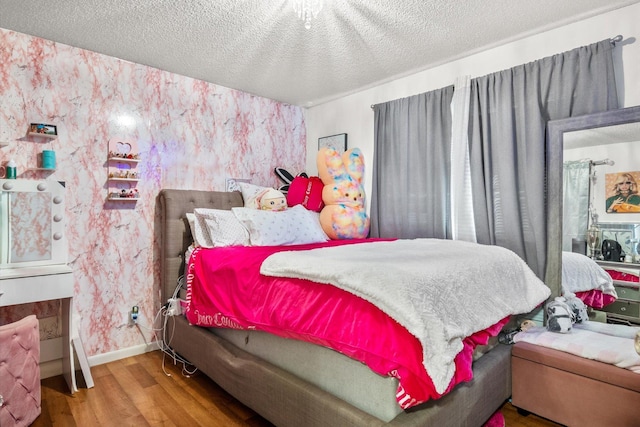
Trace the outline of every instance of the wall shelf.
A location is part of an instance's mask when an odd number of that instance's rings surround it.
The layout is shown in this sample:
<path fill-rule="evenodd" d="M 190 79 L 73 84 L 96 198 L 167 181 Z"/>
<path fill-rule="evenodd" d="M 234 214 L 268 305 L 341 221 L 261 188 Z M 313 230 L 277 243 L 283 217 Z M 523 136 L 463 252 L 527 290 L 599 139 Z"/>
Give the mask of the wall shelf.
<path fill-rule="evenodd" d="M 111 162 L 131 163 L 139 163 L 140 161 L 139 159 L 118 157 L 109 157 L 107 160 Z"/>
<path fill-rule="evenodd" d="M 48 134 L 33 132 L 29 132 L 28 135 L 32 137 L 36 137 L 48 139 L 55 139 L 59 136 L 56 135 Z"/>
<path fill-rule="evenodd" d="M 113 201 L 130 202 L 134 202 L 140 199 L 140 197 L 114 197 L 110 196 L 106 199 L 109 201 Z"/>
<path fill-rule="evenodd" d="M 129 182 L 137 182 L 140 180 L 137 178 L 123 178 L 112 177 L 108 178 L 108 181 L 113 182 L 111 181 Z"/>
<path fill-rule="evenodd" d="M 140 161 L 137 152 L 137 142 L 135 141 L 116 139 L 111 139 L 108 144 L 107 167 L 107 186 L 108 190 L 107 197 L 107 201 L 124 202 L 135 202 L 140 198 L 136 186 L 140 180 L 138 174 L 137 165 Z"/>

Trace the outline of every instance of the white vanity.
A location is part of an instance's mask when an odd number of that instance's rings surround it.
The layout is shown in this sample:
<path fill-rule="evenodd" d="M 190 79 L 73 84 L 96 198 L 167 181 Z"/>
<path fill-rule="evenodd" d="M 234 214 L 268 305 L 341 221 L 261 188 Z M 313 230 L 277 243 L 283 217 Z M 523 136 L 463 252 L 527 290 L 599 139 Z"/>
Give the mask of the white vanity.
<path fill-rule="evenodd" d="M 34 180 L 17 179 L 13 180 L 0 180 L 0 307 L 52 300 L 61 300 L 62 305 L 63 347 L 63 373 L 72 394 L 77 391 L 74 362 L 74 344 L 88 387 L 93 385 L 85 355 L 73 323 L 74 313 L 73 303 L 74 285 L 72 270 L 66 263 L 67 255 L 67 244 L 64 221 L 64 183 L 48 180 Z"/>

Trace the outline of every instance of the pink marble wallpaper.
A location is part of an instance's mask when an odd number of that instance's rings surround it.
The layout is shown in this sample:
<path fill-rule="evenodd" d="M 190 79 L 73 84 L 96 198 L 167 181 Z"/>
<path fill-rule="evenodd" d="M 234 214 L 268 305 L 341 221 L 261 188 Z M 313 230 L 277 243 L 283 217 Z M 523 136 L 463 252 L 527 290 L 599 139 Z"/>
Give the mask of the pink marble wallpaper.
<path fill-rule="evenodd" d="M 88 356 L 114 351 L 153 340 L 153 331 L 143 328 L 125 327 L 127 313 L 134 304 L 140 307 L 140 325 L 150 327 L 160 305 L 158 281 L 158 245 L 154 230 L 156 197 L 161 188 L 224 190 L 226 177 L 247 178 L 260 185 L 279 185 L 272 169 L 279 165 L 296 172 L 304 170 L 306 132 L 303 112 L 300 108 L 156 69 L 6 30 L 0 29 L 0 141 L 9 142 L 8 146 L 0 148 L 0 164 L 15 158 L 19 178 L 49 178 L 66 182 L 66 227 L 69 244 L 69 263 L 75 274 L 75 304 L 81 317 L 80 332 Z M 140 201 L 134 202 L 107 202 L 108 141 L 112 138 L 134 139 L 138 145 L 140 160 L 138 164 Z M 0 323 L 7 323 L 35 311 L 40 318 L 58 318 L 59 306 L 54 302 L 0 308 Z M 31 121 L 57 125 L 58 139 L 43 141 L 26 135 Z M 55 172 L 27 170 L 37 166 L 38 155 L 44 148 L 56 150 L 57 166 Z M 59 334 L 59 327 L 49 325 L 50 334 Z"/>

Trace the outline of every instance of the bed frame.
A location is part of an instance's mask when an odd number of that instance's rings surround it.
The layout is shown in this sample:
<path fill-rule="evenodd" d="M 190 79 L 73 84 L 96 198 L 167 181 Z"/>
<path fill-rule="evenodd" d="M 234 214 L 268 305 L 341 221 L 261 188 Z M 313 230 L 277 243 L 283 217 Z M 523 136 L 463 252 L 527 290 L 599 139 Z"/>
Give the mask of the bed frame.
<path fill-rule="evenodd" d="M 481 426 L 511 395 L 510 347 L 500 344 L 474 363 L 474 380 L 459 385 L 444 398 L 428 402 L 401 413 L 388 424 L 278 367 L 250 354 L 203 328 L 189 325 L 184 316 L 176 316 L 170 346 L 237 399 L 277 426 L 368 426 Z M 158 197 L 161 270 L 161 298 L 164 303 L 173 295 L 179 277 L 184 269 L 184 252 L 192 240 L 185 214 L 197 208 L 227 209 L 243 205 L 242 193 L 163 189 Z"/>

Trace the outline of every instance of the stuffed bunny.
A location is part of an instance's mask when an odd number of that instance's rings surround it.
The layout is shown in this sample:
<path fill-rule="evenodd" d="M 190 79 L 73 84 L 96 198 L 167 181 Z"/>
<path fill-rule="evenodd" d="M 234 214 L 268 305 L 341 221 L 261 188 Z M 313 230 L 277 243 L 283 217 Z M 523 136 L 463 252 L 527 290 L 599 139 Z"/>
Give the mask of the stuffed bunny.
<path fill-rule="evenodd" d="M 369 231 L 369 218 L 366 212 L 365 197 L 363 182 L 364 174 L 364 156 L 358 148 L 351 149 L 341 155 L 334 149 L 330 147 L 324 147 L 318 152 L 317 163 L 319 176 L 324 185 L 322 193 L 322 198 L 325 205 L 320 212 L 320 222 L 325 233 L 332 239 L 344 239 L 367 238 Z"/>

